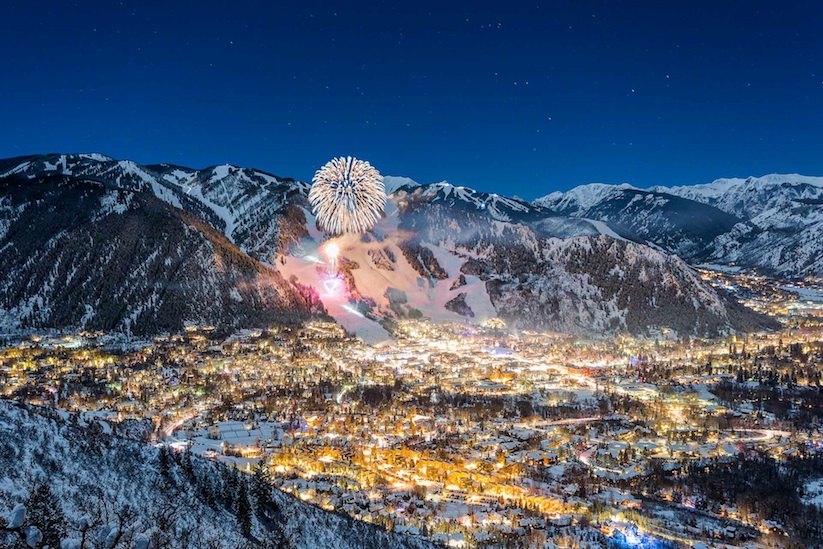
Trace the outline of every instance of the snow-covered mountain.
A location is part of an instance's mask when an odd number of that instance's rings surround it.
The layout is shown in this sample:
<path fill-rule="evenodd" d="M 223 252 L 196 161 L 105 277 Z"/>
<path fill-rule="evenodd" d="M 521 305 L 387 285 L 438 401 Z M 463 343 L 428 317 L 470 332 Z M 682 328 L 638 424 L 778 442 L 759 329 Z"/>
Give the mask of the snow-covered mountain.
<path fill-rule="evenodd" d="M 552 193 L 533 202 L 571 216 L 592 218 L 606 223 L 620 234 L 636 240 L 646 240 L 689 260 L 748 267 L 767 274 L 788 277 L 823 276 L 823 247 L 820 237 L 823 232 L 823 177 L 813 177 L 794 174 L 772 174 L 761 177 L 719 179 L 707 184 L 675 187 L 656 186 L 646 190 L 635 189 L 627 185 L 584 185 L 563 193 Z"/>
<path fill-rule="evenodd" d="M 600 183 L 591 183 L 576 187 L 566 192 L 554 192 L 533 201 L 534 204 L 552 209 L 558 212 L 567 212 L 571 215 L 578 212 L 583 212 L 601 203 L 616 191 L 625 190 L 638 190 L 630 184 L 613 185 Z"/>
<path fill-rule="evenodd" d="M 0 180 L 0 323 L 6 329 L 54 329 L 67 328 L 114 331 L 137 335 L 180 330 L 187 321 L 230 330 L 240 327 L 295 322 L 323 312 L 314 292 L 283 279 L 280 273 L 241 252 L 221 233 L 197 217 L 157 199 L 152 193 L 136 192 L 73 176 L 54 174 L 30 179 L 17 174 Z"/>
<path fill-rule="evenodd" d="M 407 178 L 385 178 L 391 195 L 385 216 L 369 235 L 336 237 L 341 253 L 336 280 L 325 263 L 325 235 L 318 230 L 307 201 L 308 184 L 228 164 L 199 170 L 165 164 L 144 166 L 99 155 L 48 155 L 0 161 L 0 226 L 0 249 L 15 250 L 0 261 L 8 288 L 0 309 L 7 326 L 57 327 L 61 325 L 137 331 L 156 325 L 170 330 L 188 320 L 237 326 L 267 318 L 265 311 L 298 318 L 327 312 L 345 327 L 373 341 L 386 338 L 385 321 L 415 315 L 458 320 L 501 316 L 515 325 L 584 333 L 647 332 L 666 327 L 685 333 L 704 335 L 739 329 L 764 321 L 738 310 L 735 304 L 706 285 L 680 260 L 626 239 L 666 244 L 653 229 L 663 221 L 670 224 L 680 241 L 700 244 L 686 215 L 677 213 L 679 201 L 705 210 L 725 222 L 722 211 L 673 196 L 622 188 L 591 187 L 572 200 L 549 200 L 536 204 L 445 183 L 420 185 Z M 613 212 L 607 221 L 568 216 L 591 211 L 608 199 Z M 57 207 L 70 201 L 85 217 L 73 216 Z M 34 188 L 50 197 L 47 205 L 31 194 Z M 30 244 L 27 233 L 33 226 L 40 239 Z M 617 226 L 613 219 L 633 219 L 634 225 Z M 644 206 L 658 209 L 643 217 Z M 124 252 L 138 246 L 132 257 Z"/>
<path fill-rule="evenodd" d="M 714 206 L 745 219 L 747 223 L 736 227 L 730 233 L 717 237 L 709 261 L 736 264 L 783 276 L 823 276 L 823 177 L 813 177 L 794 174 L 771 174 L 759 178 L 751 177 L 744 179 L 720 179 L 708 184 L 689 187 L 671 187 L 668 192 Z"/>
<path fill-rule="evenodd" d="M 399 229 L 414 236 L 411 240 L 421 249 L 431 251 L 432 260 L 417 267 L 420 274 L 430 277 L 429 287 L 450 289 L 446 296 L 463 296 L 468 310 L 491 306 L 498 315 L 518 325 L 578 333 L 630 331 L 636 333 L 647 333 L 666 326 L 682 333 L 711 334 L 755 324 L 763 320 L 747 314 L 732 301 L 710 288 L 679 258 L 655 251 L 646 246 L 602 234 L 561 239 L 545 237 L 529 223 L 511 223 L 499 220 L 482 209 L 458 209 L 439 200 L 419 200 L 418 192 L 406 193 L 400 191 L 393 198 L 401 214 Z"/>
<path fill-rule="evenodd" d="M 712 244 L 712 250 L 708 260 L 713 263 L 734 264 L 747 267 L 752 267 L 767 273 L 790 277 L 812 276 L 823 277 L 823 200 L 818 203 L 800 201 L 794 205 L 781 209 L 768 209 L 747 222 L 738 224 L 728 233 L 718 236 Z"/>
<path fill-rule="evenodd" d="M 128 549 L 209 547 L 234 548 L 352 549 L 432 549 L 436 546 L 420 538 L 393 534 L 375 526 L 311 506 L 224 465 L 183 454 L 164 452 L 146 444 L 106 434 L 110 426 L 96 422 L 84 427 L 75 425 L 59 412 L 0 400 L 0 547 L 40 547 Z M 270 502 L 259 496 L 268 492 Z"/>
<path fill-rule="evenodd" d="M 738 217 L 749 220 L 769 210 L 776 210 L 790 208 L 808 201 L 820 201 L 823 197 L 823 177 L 815 177 L 796 174 L 771 174 L 760 177 L 718 179 L 710 183 L 690 186 L 664 187 L 658 186 L 649 190 L 672 194 L 714 206 Z"/>
<path fill-rule="evenodd" d="M 601 184 L 583 185 L 566 193 L 553 193 L 537 200 L 535 204 L 550 208 L 562 214 L 580 218 L 589 218 L 604 222 L 619 234 L 636 241 L 653 243 L 661 249 L 685 258 L 700 257 L 715 238 L 729 231 L 742 220 L 717 208 L 667 193 L 640 190 L 627 185 L 610 186 Z"/>
<path fill-rule="evenodd" d="M 295 238 L 286 228 L 286 234 L 281 235 L 281 221 L 289 212 L 288 206 L 298 204 L 302 206 L 309 186 L 305 183 L 255 170 L 228 165 L 215 166 L 199 170 L 167 164 L 144 166 L 128 160 L 116 160 L 101 154 L 53 154 L 40 156 L 22 157 L 0 161 L 0 178 L 15 174 L 32 177 L 58 173 L 101 182 L 111 186 L 151 194 L 173 206 L 190 212 L 209 223 L 250 256 L 258 260 L 271 263 L 279 246 Z"/>

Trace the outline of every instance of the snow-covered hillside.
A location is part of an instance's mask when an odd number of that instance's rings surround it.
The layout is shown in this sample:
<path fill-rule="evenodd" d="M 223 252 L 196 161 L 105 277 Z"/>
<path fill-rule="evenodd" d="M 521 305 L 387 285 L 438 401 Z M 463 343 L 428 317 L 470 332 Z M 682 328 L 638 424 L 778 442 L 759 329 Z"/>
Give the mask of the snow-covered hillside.
<path fill-rule="evenodd" d="M 553 192 L 532 202 L 537 205 L 549 208 L 555 211 L 571 215 L 579 214 L 601 203 L 617 192 L 624 190 L 637 190 L 634 186 L 627 184 L 614 185 L 599 183 L 592 183 L 576 187 L 566 192 Z"/>
<path fill-rule="evenodd" d="M 76 426 L 51 410 L 31 409 L 6 401 L 0 401 L 0 547 L 25 547 L 24 540 L 40 538 L 40 545 L 65 548 L 126 549 L 211 547 L 218 548 L 375 549 L 434 548 L 432 544 L 418 538 L 392 534 L 371 525 L 319 509 L 256 482 L 253 477 L 222 465 L 185 454 L 166 453 L 146 444 L 111 436 L 105 432 L 107 425 L 95 423 L 87 427 Z M 270 503 L 259 494 L 269 494 Z"/>
<path fill-rule="evenodd" d="M 772 174 L 761 177 L 751 177 L 744 179 L 720 179 L 708 184 L 689 187 L 671 187 L 668 192 L 711 205 L 745 219 L 748 223 L 736 227 L 733 231 L 718 237 L 712 246 L 710 261 L 728 263 L 759 269 L 768 273 L 791 277 L 808 276 L 823 276 L 823 245 L 820 240 L 823 235 L 823 177 L 813 177 L 794 174 Z"/>
<path fill-rule="evenodd" d="M 667 251 L 691 260 L 748 267 L 768 274 L 786 277 L 823 276 L 823 247 L 819 243 L 823 228 L 820 222 L 823 209 L 823 177 L 813 177 L 794 174 L 772 174 L 760 177 L 719 179 L 707 184 L 674 187 L 656 186 L 644 191 L 625 185 L 584 185 L 563 193 L 552 193 L 533 202 L 566 215 L 591 218 L 604 222 L 620 234 L 636 240 L 652 242 Z"/>
<path fill-rule="evenodd" d="M 209 323 L 215 316 L 232 326 L 246 325 L 257 316 L 246 311 L 293 311 L 296 317 L 326 312 L 348 329 L 373 342 L 387 339 L 387 321 L 407 317 L 479 321 L 498 315 L 517 325 L 586 333 L 638 332 L 667 327 L 693 334 L 721 333 L 742 328 L 741 316 L 728 314 L 728 300 L 694 277 L 683 263 L 643 245 L 683 253 L 695 250 L 739 221 L 718 209 L 681 198 L 619 186 L 592 185 L 537 204 L 444 182 L 420 185 L 407 178 L 385 178 L 391 193 L 386 215 L 369 235 L 335 238 L 342 252 L 336 268 L 326 264 L 326 236 L 318 230 L 307 201 L 308 184 L 236 166 L 222 165 L 199 170 L 166 164 L 146 166 L 96 155 L 48 155 L 0 161 L 0 173 L 9 173 L 0 196 L 0 245 L 17 251 L 5 267 L 12 280 L 31 280 L 27 270 L 38 273 L 37 283 L 11 288 L 0 308 L 7 324 L 56 327 L 77 325 L 132 331 L 135 324 L 151 328 L 160 306 L 169 302 L 168 286 L 191 288 L 175 302 L 173 320 L 161 325 L 165 330 L 186 320 Z M 75 226 L 76 218 L 67 219 L 33 247 L 20 230 L 23 210 L 38 211 L 42 204 L 20 200 L 24 190 L 58 174 L 111 194 L 88 214 L 95 231 L 122 235 L 110 242 L 101 236 L 87 236 L 90 225 Z M 181 225 L 155 219 L 143 227 L 136 212 L 156 211 L 164 202 L 163 216 L 199 219 L 191 238 L 169 237 L 157 228 Z M 207 244 L 197 255 L 177 251 L 203 239 L 196 234 L 208 228 L 223 234 L 220 246 L 232 260 L 216 260 Z M 125 287 L 138 287 L 137 297 L 123 299 L 107 268 L 131 281 Z M 116 251 L 137 237 L 145 256 L 124 257 Z M 588 250 L 584 264 L 574 263 L 564 251 L 573 244 Z M 111 300 L 128 305 L 126 310 L 108 311 L 103 323 L 98 308 Z M 634 274 L 644 277 L 649 295 L 633 296 Z M 69 312 L 54 316 L 54 303 L 62 300 Z M 111 288 L 114 293 L 86 296 L 88 289 Z M 274 301 L 259 296 L 262 287 L 274 291 Z M 188 272 L 174 267 L 185 258 L 191 259 Z M 622 280 L 609 276 L 624 268 L 629 274 Z M 68 293 L 76 279 L 83 292 Z M 232 273 L 244 264 L 243 277 Z M 86 238 L 83 247 L 68 245 Z M 93 249 L 94 262 L 83 258 Z M 128 219 L 128 231 L 117 224 Z M 151 209 L 136 207 L 149 201 Z M 83 278 L 74 274 L 80 265 Z"/>
<path fill-rule="evenodd" d="M 55 154 L 0 161 L 0 178 L 16 174 L 30 178 L 61 174 L 102 182 L 108 185 L 151 194 L 173 206 L 190 212 L 209 223 L 250 256 L 264 262 L 272 263 L 279 246 L 289 242 L 292 237 L 288 230 L 281 236 L 282 217 L 289 215 L 287 205 L 296 203 L 304 207 L 308 184 L 291 179 L 278 177 L 261 171 L 224 164 L 199 170 L 167 164 L 143 166 L 129 160 L 116 160 L 98 154 Z"/>
<path fill-rule="evenodd" d="M 599 184 L 583 185 L 566 193 L 554 193 L 535 201 L 562 214 L 580 218 L 589 218 L 603 222 L 620 235 L 639 242 L 650 243 L 670 253 L 689 259 L 705 256 L 707 246 L 718 236 L 731 230 L 741 219 L 713 207 L 667 193 L 645 191 L 626 185 L 611 186 Z"/>
<path fill-rule="evenodd" d="M 179 331 L 187 321 L 226 329 L 299 321 L 322 311 L 313 294 L 283 279 L 280 273 L 243 254 L 222 235 L 206 223 L 155 198 L 152 194 L 109 188 L 97 182 L 64 175 L 29 179 L 14 176 L 2 180 L 0 210 L 0 324 L 4 331 L 62 329 L 102 330 L 139 335 Z"/>
<path fill-rule="evenodd" d="M 718 179 L 710 183 L 690 186 L 666 187 L 654 187 L 650 190 L 672 194 L 714 206 L 722 210 L 745 219 L 751 219 L 769 210 L 775 210 L 793 206 L 805 200 L 817 200 L 823 198 L 823 177 L 804 176 L 797 174 L 771 174 L 760 177 Z"/>

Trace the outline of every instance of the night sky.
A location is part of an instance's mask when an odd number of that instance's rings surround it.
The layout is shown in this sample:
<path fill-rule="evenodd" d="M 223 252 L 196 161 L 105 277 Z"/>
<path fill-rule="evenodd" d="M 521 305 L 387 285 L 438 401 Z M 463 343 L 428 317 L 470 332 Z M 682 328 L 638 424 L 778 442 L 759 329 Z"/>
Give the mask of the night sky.
<path fill-rule="evenodd" d="M 823 175 L 823 3 L 818 1 L 604 2 L 338 2 L 48 2 L 5 0 L 0 15 L 0 157 L 49 152 L 99 152 L 144 163 L 168 162 L 199 168 L 227 162 L 306 180 L 333 155 L 352 155 L 369 160 L 384 174 L 409 176 L 420 182 L 443 181 L 530 199 L 592 181 L 639 185 L 701 183 L 720 177 L 784 172 Z"/>

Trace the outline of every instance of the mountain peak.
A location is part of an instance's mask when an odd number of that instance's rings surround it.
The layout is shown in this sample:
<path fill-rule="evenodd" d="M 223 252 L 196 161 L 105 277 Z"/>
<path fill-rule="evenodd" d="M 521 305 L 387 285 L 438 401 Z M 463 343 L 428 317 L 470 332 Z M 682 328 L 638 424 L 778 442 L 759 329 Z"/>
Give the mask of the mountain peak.
<path fill-rule="evenodd" d="M 554 192 L 534 200 L 532 203 L 540 206 L 545 207 L 558 211 L 566 211 L 570 210 L 579 211 L 585 211 L 603 200 L 605 196 L 616 191 L 625 190 L 638 190 L 637 188 L 627 183 L 616 185 L 600 183 L 590 183 L 573 188 L 566 192 Z"/>

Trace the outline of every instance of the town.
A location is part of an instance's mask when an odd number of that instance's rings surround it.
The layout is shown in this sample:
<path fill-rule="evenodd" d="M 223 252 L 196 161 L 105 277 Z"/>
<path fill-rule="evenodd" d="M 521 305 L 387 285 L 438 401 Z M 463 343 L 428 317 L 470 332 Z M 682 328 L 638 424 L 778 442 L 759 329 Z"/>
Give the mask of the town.
<path fill-rule="evenodd" d="M 369 347 L 332 322 L 315 321 L 299 327 L 247 331 L 219 338 L 210 327 L 191 325 L 184 333 L 126 345 L 99 333 L 8 339 L 0 354 L 0 396 L 61 410 L 82 424 L 110 432 L 113 427 L 149 442 L 225 462 L 249 473 L 262 466 L 274 485 L 304 501 L 409 535 L 426 537 L 452 547 L 479 547 L 510 542 L 522 547 L 543 547 L 548 540 L 571 547 L 588 531 L 596 531 L 622 546 L 783 546 L 783 540 L 819 538 L 823 503 L 823 327 L 813 281 L 764 294 L 757 278 L 706 270 L 704 276 L 784 321 L 786 330 L 707 340 L 680 337 L 665 331 L 653 338 L 586 338 L 513 329 L 497 318 L 475 325 L 402 319 L 391 326 L 395 342 Z M 740 481 L 734 490 L 718 490 L 716 484 L 740 471 L 768 477 L 774 486 L 761 482 L 756 489 L 773 492 L 773 499 L 761 498 Z M 801 500 L 777 488 L 800 482 Z"/>

